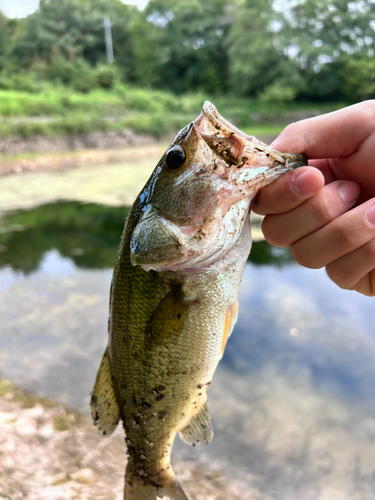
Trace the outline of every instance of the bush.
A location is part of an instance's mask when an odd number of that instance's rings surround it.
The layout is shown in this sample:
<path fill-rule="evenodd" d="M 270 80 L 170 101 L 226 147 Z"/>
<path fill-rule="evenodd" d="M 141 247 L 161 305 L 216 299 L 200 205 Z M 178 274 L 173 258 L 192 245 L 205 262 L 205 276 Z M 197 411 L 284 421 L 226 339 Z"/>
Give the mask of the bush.
<path fill-rule="evenodd" d="M 40 92 L 43 88 L 43 83 L 38 80 L 36 74 L 32 72 L 21 74 L 0 74 L 0 89 L 9 90 L 25 91 L 26 92 L 33 93 Z"/>
<path fill-rule="evenodd" d="M 115 65 L 111 64 L 103 64 L 95 67 L 95 75 L 96 85 L 104 89 L 111 89 L 115 86 L 116 82 L 120 81 L 120 71 Z"/>
<path fill-rule="evenodd" d="M 344 63 L 344 66 L 342 71 L 343 89 L 344 96 L 354 102 L 359 99 L 362 100 L 375 97 L 375 59 L 368 57 L 356 58 L 347 59 Z"/>
<path fill-rule="evenodd" d="M 297 92 L 295 88 L 289 85 L 277 82 L 274 82 L 266 87 L 259 95 L 259 97 L 262 101 L 269 102 L 279 103 L 286 102 L 291 102 L 296 98 Z"/>

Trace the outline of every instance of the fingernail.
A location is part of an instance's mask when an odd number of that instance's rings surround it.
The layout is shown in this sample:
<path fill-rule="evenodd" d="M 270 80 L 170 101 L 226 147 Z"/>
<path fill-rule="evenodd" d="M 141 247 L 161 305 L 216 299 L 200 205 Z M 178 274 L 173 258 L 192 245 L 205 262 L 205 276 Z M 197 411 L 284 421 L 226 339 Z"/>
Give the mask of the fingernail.
<path fill-rule="evenodd" d="M 339 195 L 345 203 L 349 204 L 355 201 L 358 197 L 360 193 L 360 189 L 357 183 L 348 181 L 349 182 L 344 182 L 339 185 L 338 190 Z"/>
<path fill-rule="evenodd" d="M 293 179 L 291 183 L 291 188 L 296 194 L 301 195 L 307 194 L 313 192 L 318 189 L 321 185 L 322 181 L 309 171 L 308 170 L 296 175 Z"/>
<path fill-rule="evenodd" d="M 373 205 L 369 207 L 365 213 L 365 218 L 368 224 L 374 226 L 375 226 L 375 204 L 373 204 Z"/>

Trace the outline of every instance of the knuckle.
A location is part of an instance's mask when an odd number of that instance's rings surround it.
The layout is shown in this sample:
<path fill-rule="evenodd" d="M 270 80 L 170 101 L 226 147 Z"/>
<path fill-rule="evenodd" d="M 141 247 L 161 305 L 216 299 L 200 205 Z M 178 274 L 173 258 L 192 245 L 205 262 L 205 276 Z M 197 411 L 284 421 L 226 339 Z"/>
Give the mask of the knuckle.
<path fill-rule="evenodd" d="M 375 296 L 375 269 L 374 269 L 370 272 L 369 277 L 369 287 L 368 296 Z"/>
<path fill-rule="evenodd" d="M 312 209 L 313 217 L 318 221 L 320 225 L 325 225 L 332 221 L 335 217 L 334 209 L 332 205 L 327 198 L 318 195 L 313 198 L 312 203 Z"/>
<path fill-rule="evenodd" d="M 280 247 L 287 247 L 290 243 L 285 236 L 286 236 L 286 233 L 281 231 L 278 229 L 280 225 L 276 220 L 276 216 L 266 216 L 263 221 L 261 227 L 264 236 L 268 243 Z"/>
<path fill-rule="evenodd" d="M 363 249 L 365 253 L 365 255 L 371 263 L 371 261 L 373 261 L 375 267 L 375 238 L 374 238 L 363 245 Z"/>
<path fill-rule="evenodd" d="M 335 246 L 341 248 L 343 253 L 351 251 L 354 243 L 357 239 L 358 235 L 355 232 L 355 228 L 351 228 L 349 225 L 345 225 L 341 223 L 340 224 L 334 225 L 331 230 L 332 239 L 335 243 L 334 242 Z"/>
<path fill-rule="evenodd" d="M 331 280 L 342 289 L 350 290 L 354 289 L 356 283 L 353 284 L 353 282 L 348 280 L 347 271 L 342 267 L 338 261 L 336 261 L 326 266 L 326 273 Z"/>
<path fill-rule="evenodd" d="M 296 262 L 302 266 L 311 269 L 318 269 L 322 267 L 317 261 L 314 254 L 311 250 L 308 245 L 307 245 L 302 241 L 298 241 L 290 246 L 291 253 Z"/>

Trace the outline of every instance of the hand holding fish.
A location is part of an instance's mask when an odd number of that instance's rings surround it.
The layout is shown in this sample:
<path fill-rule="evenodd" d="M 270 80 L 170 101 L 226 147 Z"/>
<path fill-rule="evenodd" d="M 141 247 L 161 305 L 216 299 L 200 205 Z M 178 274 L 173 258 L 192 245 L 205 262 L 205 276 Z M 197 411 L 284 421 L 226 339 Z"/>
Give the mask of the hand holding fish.
<path fill-rule="evenodd" d="M 308 167 L 303 167 L 293 172 L 288 173 L 260 191 L 253 206 L 255 213 L 266 215 L 262 228 L 266 239 L 272 244 L 283 247 L 289 246 L 296 261 L 306 267 L 316 269 L 325 267 L 328 275 L 339 287 L 356 291 L 369 296 L 375 296 L 375 101 L 366 101 L 328 114 L 301 121 L 288 126 L 270 147 L 282 152 L 304 153 L 310 158 Z"/>

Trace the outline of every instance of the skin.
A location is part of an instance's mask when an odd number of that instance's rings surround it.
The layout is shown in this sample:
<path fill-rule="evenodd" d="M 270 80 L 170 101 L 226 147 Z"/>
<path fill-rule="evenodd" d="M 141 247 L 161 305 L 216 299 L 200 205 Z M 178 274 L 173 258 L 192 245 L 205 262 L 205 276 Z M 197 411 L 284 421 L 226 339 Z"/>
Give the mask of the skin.
<path fill-rule="evenodd" d="M 341 288 L 356 291 L 368 296 L 375 296 L 375 100 L 360 103 L 334 112 L 291 124 L 279 136 L 270 147 L 279 151 L 307 155 L 309 159 L 309 166 L 284 175 L 258 193 L 253 206 L 254 212 L 265 216 L 262 227 L 266 240 L 271 244 L 282 247 L 290 246 L 293 257 L 302 266 L 313 269 L 325 267 L 328 276 Z"/>

